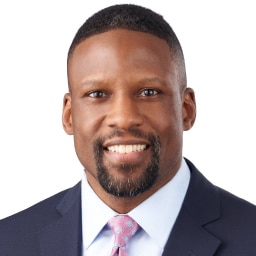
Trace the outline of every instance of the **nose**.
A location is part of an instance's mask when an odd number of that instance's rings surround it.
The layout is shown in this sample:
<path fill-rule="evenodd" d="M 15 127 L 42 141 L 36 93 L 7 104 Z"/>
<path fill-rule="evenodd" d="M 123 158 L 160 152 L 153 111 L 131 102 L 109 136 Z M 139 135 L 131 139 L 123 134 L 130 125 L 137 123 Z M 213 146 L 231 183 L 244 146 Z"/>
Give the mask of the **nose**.
<path fill-rule="evenodd" d="M 115 127 L 120 129 L 127 130 L 131 128 L 137 127 L 142 125 L 144 120 L 142 115 L 140 112 L 139 103 L 136 99 L 132 97 L 128 97 L 127 95 L 116 95 L 112 100 L 110 105 L 108 114 L 107 115 L 107 125 L 110 127 Z"/>

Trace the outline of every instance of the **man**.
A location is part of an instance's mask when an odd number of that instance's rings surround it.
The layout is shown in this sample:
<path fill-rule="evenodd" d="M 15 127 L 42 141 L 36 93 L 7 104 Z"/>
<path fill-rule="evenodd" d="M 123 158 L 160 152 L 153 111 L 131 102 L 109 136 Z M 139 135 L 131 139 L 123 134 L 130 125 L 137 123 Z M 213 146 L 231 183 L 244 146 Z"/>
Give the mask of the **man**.
<path fill-rule="evenodd" d="M 182 145 L 183 131 L 188 130 L 193 126 L 196 114 L 196 104 L 193 90 L 187 87 L 184 59 L 179 41 L 171 28 L 162 17 L 148 9 L 133 5 L 117 5 L 99 11 L 86 21 L 77 32 L 68 53 L 68 76 L 69 92 L 64 96 L 63 125 L 66 132 L 74 137 L 75 149 L 78 157 L 86 172 L 81 183 L 48 199 L 22 212 L 0 221 L 0 256 L 36 256 L 127 255 L 131 256 L 144 255 L 206 256 L 210 255 L 251 256 L 256 255 L 256 207 L 213 185 L 202 176 L 193 164 L 182 156 Z M 112 229 L 113 221 L 128 218 L 128 229 L 132 226 L 136 229 L 115 247 L 117 226 Z M 126 229 L 119 229 L 123 235 Z"/>

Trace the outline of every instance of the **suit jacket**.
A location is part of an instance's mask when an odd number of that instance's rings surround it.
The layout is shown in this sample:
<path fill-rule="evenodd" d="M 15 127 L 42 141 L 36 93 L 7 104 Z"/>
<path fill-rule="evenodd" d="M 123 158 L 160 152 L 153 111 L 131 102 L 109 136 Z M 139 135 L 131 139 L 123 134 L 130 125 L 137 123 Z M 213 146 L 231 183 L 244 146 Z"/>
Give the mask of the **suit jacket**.
<path fill-rule="evenodd" d="M 169 238 L 164 249 L 163 256 L 256 256 L 256 207 L 249 203 L 211 184 L 195 167 L 192 163 L 187 160 L 191 173 L 191 179 L 187 193 L 181 209 Z M 81 256 L 81 243 L 82 239 L 81 220 L 81 184 L 79 183 L 74 187 L 59 193 L 21 212 L 0 221 L 0 256 Z"/>

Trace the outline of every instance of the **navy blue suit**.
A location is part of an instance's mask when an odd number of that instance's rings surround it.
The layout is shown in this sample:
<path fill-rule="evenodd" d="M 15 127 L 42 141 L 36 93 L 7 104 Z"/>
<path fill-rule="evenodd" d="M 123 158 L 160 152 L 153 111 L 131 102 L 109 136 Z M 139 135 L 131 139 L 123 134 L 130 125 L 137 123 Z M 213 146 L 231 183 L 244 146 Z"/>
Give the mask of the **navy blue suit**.
<path fill-rule="evenodd" d="M 213 185 L 196 169 L 192 163 L 187 160 L 191 173 L 191 178 L 188 190 L 180 212 L 171 233 L 162 256 L 256 256 L 256 207 L 253 205 Z M 21 212 L 0 221 L 0 256 L 81 256 L 81 243 L 82 239 L 81 220 L 81 184 L 79 183 L 74 187 L 59 193 Z"/>

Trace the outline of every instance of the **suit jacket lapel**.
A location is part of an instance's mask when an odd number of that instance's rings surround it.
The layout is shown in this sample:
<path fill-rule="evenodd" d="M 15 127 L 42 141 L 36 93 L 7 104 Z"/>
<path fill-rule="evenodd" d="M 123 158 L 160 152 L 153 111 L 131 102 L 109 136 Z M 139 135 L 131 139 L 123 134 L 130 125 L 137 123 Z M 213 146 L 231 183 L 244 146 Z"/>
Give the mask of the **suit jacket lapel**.
<path fill-rule="evenodd" d="M 41 230 L 40 235 L 40 248 L 42 256 L 81 256 L 81 243 L 82 239 L 81 216 L 81 187 L 80 183 L 69 190 L 65 195 L 56 208 L 60 215 L 59 219 Z"/>
<path fill-rule="evenodd" d="M 219 239 L 207 231 L 207 225 L 212 223 L 220 218 L 220 202 L 218 192 L 212 184 L 203 177 L 197 170 L 192 163 L 187 160 L 189 166 L 191 171 L 191 181 L 181 210 L 166 245 L 163 256 L 173 255 L 186 256 L 213 256 L 222 242 Z"/>

